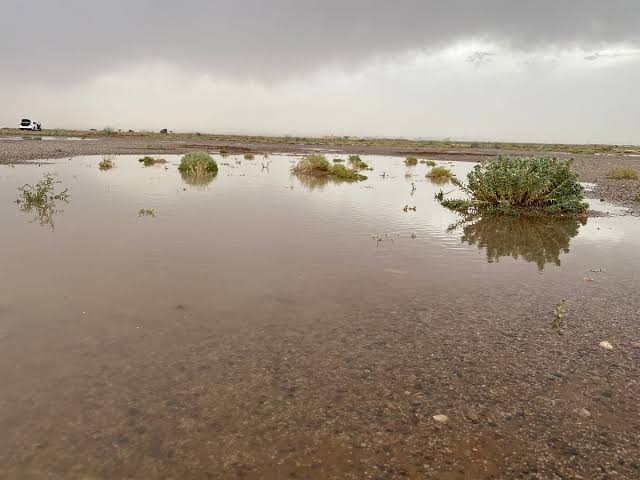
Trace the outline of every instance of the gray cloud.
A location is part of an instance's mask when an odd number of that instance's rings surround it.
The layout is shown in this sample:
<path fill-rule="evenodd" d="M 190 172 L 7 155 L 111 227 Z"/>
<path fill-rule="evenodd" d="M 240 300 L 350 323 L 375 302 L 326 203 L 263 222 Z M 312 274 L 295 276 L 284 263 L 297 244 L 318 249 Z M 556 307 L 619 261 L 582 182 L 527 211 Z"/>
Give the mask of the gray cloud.
<path fill-rule="evenodd" d="M 4 0 L 1 8 L 0 25 L 0 54 L 4 78 L 39 80 L 45 82 L 83 78 L 99 73 L 145 63 L 165 63 L 217 76 L 268 83 L 328 67 L 352 70 L 378 59 L 390 59 L 412 50 L 432 51 L 461 40 L 482 39 L 520 50 L 580 48 L 596 51 L 617 43 L 640 45 L 640 3 L 636 0 L 540 0 L 533 2 L 506 0 L 450 0 L 446 1 L 410 0 L 270 0 L 192 0 L 179 2 L 174 0 L 112 0 L 108 2 L 85 0 Z"/>

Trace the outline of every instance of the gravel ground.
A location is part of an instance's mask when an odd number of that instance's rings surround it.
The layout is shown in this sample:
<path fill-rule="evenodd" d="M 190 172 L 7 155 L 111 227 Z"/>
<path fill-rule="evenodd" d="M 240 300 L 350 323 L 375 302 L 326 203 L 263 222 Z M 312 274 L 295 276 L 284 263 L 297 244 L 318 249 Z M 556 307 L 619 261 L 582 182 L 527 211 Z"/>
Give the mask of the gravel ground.
<path fill-rule="evenodd" d="M 0 138 L 0 163 L 21 163 L 31 160 L 71 157 L 82 155 L 128 154 L 176 154 L 197 150 L 217 151 L 224 149 L 231 153 L 253 152 L 301 154 L 319 149 L 326 149 L 326 145 L 237 143 L 231 142 L 200 140 L 168 140 L 140 137 L 127 137 L 123 138 L 103 138 L 87 140 L 36 140 L 32 139 L 19 141 Z M 611 180 L 606 178 L 607 173 L 612 167 L 625 166 L 633 168 L 640 172 L 640 157 L 621 155 L 572 155 L 561 152 L 553 152 L 556 156 L 576 158 L 574 166 L 582 181 L 596 183 L 596 188 L 591 192 L 586 192 L 587 197 L 600 199 L 629 208 L 634 215 L 640 215 L 640 202 L 633 198 L 640 193 L 640 180 Z M 513 152 L 479 148 L 467 149 L 452 149 L 434 148 L 429 150 L 400 147 L 350 146 L 337 148 L 331 152 L 402 156 L 414 155 L 419 157 L 465 161 L 477 161 L 484 158 L 491 158 L 499 153 L 512 154 L 522 156 L 528 153 L 521 150 Z M 541 152 L 531 151 L 530 155 L 539 155 Z"/>

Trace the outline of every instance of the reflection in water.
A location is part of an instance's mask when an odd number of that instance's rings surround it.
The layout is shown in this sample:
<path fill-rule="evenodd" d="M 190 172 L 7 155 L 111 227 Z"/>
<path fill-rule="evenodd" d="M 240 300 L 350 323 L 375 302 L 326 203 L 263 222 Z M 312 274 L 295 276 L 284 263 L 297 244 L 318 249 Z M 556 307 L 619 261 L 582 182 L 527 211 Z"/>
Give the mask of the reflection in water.
<path fill-rule="evenodd" d="M 434 176 L 432 177 L 426 177 L 429 182 L 434 185 L 444 185 L 450 183 L 450 178 L 452 177 L 440 177 Z"/>
<path fill-rule="evenodd" d="M 515 259 L 521 258 L 526 261 L 536 263 L 539 270 L 543 270 L 546 263 L 551 263 L 560 266 L 560 253 L 568 253 L 570 240 L 577 235 L 581 225 L 586 225 L 587 220 L 583 218 L 578 219 L 574 218 L 514 217 L 509 216 L 491 215 L 477 220 L 464 226 L 461 240 L 471 245 L 477 244 L 480 249 L 486 249 L 488 263 L 498 262 L 500 257 L 510 256 Z"/>
<path fill-rule="evenodd" d="M 21 204 L 21 210 L 26 213 L 36 213 L 32 222 L 37 222 L 42 226 L 48 226 L 53 230 L 55 227 L 54 219 L 55 215 L 63 212 L 64 211 L 56 208 L 56 201 L 50 201 L 42 204 L 33 204 L 25 203 Z M 62 201 L 68 203 L 67 199 Z"/>
<path fill-rule="evenodd" d="M 301 175 L 291 175 L 304 187 L 310 190 L 320 190 L 324 189 L 327 185 L 332 184 L 353 183 L 353 181 L 335 178 L 326 176 L 321 176 L 305 175 L 299 174 Z"/>
<path fill-rule="evenodd" d="M 187 185 L 195 187 L 199 187 L 203 188 L 209 185 L 216 177 L 217 173 L 205 173 L 195 174 L 187 172 L 180 172 L 182 179 Z"/>

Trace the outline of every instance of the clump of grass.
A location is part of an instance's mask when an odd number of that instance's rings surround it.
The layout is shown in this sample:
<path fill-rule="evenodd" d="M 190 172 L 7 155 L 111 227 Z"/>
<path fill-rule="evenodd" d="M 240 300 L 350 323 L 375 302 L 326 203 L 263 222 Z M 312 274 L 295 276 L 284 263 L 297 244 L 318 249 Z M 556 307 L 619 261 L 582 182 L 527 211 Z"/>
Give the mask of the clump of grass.
<path fill-rule="evenodd" d="M 404 161 L 404 163 L 408 166 L 414 166 L 418 164 L 418 159 L 415 157 L 407 157 Z"/>
<path fill-rule="evenodd" d="M 620 180 L 638 180 L 638 173 L 634 169 L 626 167 L 617 167 L 610 170 L 607 174 L 607 178 L 611 179 Z"/>
<path fill-rule="evenodd" d="M 442 166 L 434 166 L 426 176 L 428 178 L 436 178 L 441 179 L 454 177 L 451 171 L 447 168 Z"/>
<path fill-rule="evenodd" d="M 634 201 L 639 202 L 640 202 L 640 192 L 638 192 L 633 198 Z"/>
<path fill-rule="evenodd" d="M 113 158 L 113 156 L 104 156 L 102 160 L 99 162 L 98 166 L 100 170 L 105 171 L 114 168 L 115 164 Z"/>
<path fill-rule="evenodd" d="M 216 175 L 218 171 L 218 166 L 214 159 L 206 152 L 190 152 L 183 156 L 179 165 L 178 170 L 182 173 L 195 176 L 205 176 Z"/>
<path fill-rule="evenodd" d="M 470 199 L 445 199 L 442 191 L 435 197 L 443 206 L 469 216 L 485 213 L 503 213 L 513 215 L 525 214 L 538 215 L 575 215 L 584 214 L 588 206 L 583 200 L 583 188 L 578 182 L 578 176 L 571 168 L 572 160 L 563 160 L 553 157 L 524 158 L 504 156 L 498 156 L 496 160 L 486 165 L 476 165 L 468 175 L 466 185 L 455 178 L 451 181 L 469 195 Z"/>
<path fill-rule="evenodd" d="M 61 201 L 67 202 L 69 197 L 68 189 L 55 193 L 55 184 L 61 182 L 56 182 L 52 174 L 45 174 L 43 178 L 35 185 L 26 184 L 18 188 L 20 196 L 16 201 L 24 212 L 29 213 L 35 210 L 37 219 L 41 225 L 48 225 L 54 228 L 53 217 L 56 212 L 56 202 Z"/>
<path fill-rule="evenodd" d="M 344 162 L 344 159 L 336 158 L 332 160 L 334 161 L 332 162 L 336 163 L 340 163 Z"/>
<path fill-rule="evenodd" d="M 425 164 L 430 167 L 432 167 L 436 166 L 436 162 L 432 160 L 421 160 L 420 162 L 421 164 Z"/>
<path fill-rule="evenodd" d="M 244 159 L 247 160 L 254 160 L 255 158 L 254 154 L 250 153 L 245 153 L 244 155 Z"/>
<path fill-rule="evenodd" d="M 157 159 L 153 157 L 149 156 L 146 156 L 138 160 L 146 167 L 151 166 L 152 166 L 156 164 L 163 164 L 168 162 L 164 159 Z"/>
<path fill-rule="evenodd" d="M 372 170 L 367 163 L 363 161 L 359 155 L 349 155 L 348 160 L 353 169 L 358 170 Z"/>
<path fill-rule="evenodd" d="M 324 155 L 318 154 L 310 154 L 305 157 L 296 164 L 292 169 L 292 173 L 299 175 L 303 175 L 319 177 L 325 177 L 343 180 L 355 181 L 360 180 L 365 180 L 367 177 L 360 174 L 354 169 L 347 169 L 344 165 L 338 164 L 331 165 Z"/>
<path fill-rule="evenodd" d="M 138 216 L 141 217 L 149 216 L 151 217 L 155 217 L 155 212 L 153 208 L 150 209 L 142 208 L 138 211 Z"/>

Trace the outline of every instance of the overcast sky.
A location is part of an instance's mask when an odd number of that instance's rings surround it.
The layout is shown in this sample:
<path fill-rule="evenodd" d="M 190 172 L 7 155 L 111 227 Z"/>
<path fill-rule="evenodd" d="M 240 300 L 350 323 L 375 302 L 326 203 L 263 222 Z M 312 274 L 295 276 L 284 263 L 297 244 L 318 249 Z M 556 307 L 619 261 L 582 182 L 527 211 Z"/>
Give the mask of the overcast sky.
<path fill-rule="evenodd" d="M 0 0 L 0 126 L 14 126 L 25 116 L 42 121 L 45 127 L 142 129 L 234 133 L 310 135 L 348 135 L 565 142 L 640 143 L 640 1 L 636 0 L 244 0 L 227 1 L 205 0 Z"/>

